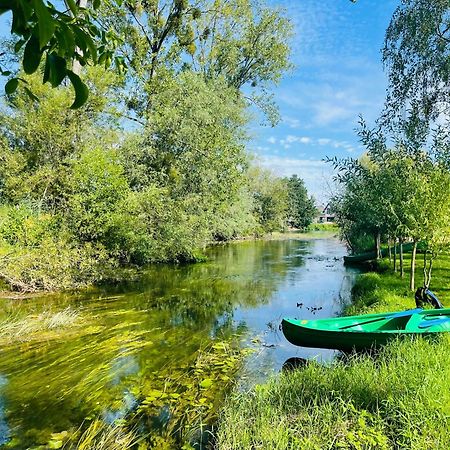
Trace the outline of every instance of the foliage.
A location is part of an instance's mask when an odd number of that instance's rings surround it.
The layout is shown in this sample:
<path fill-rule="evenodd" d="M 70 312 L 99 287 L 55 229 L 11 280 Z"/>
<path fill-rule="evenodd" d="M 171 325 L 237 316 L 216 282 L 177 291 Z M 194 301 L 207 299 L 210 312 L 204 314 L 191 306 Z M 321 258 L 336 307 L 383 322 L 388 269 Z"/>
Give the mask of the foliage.
<path fill-rule="evenodd" d="M 249 101 L 267 111 L 270 120 L 276 121 L 276 115 L 268 90 L 290 66 L 289 58 L 290 50 L 288 43 L 292 34 L 292 25 L 282 12 L 263 3 L 250 0 L 217 0 L 185 1 L 165 0 L 157 3 L 152 2 L 124 3 L 121 9 L 107 3 L 103 4 L 102 20 L 127 38 L 120 50 L 129 59 L 127 105 L 140 123 L 145 123 L 148 115 L 155 109 L 153 98 L 165 90 L 167 82 L 185 72 L 194 72 L 208 81 L 221 79 L 244 100 Z"/>
<path fill-rule="evenodd" d="M 114 75 L 105 72 L 98 68 L 89 70 L 85 78 L 91 87 L 91 96 L 86 106 L 76 112 L 66 109 L 70 102 L 70 89 L 66 87 L 56 90 L 41 84 L 35 75 L 27 78 L 29 84 L 40 96 L 39 104 L 30 105 L 26 95 L 21 92 L 16 94 L 0 112 L 0 193 L 2 200 L 15 203 L 27 199 L 45 209 L 51 209 L 62 206 L 66 198 L 70 176 L 70 167 L 72 159 L 78 156 L 83 150 L 93 146 L 103 147 L 111 145 L 116 137 L 114 131 L 117 125 L 114 119 L 115 110 L 112 97 L 117 81 Z"/>
<path fill-rule="evenodd" d="M 119 205 L 127 195 L 129 187 L 122 167 L 118 161 L 117 152 L 112 149 L 101 149 L 95 148 L 84 152 L 74 161 L 71 169 L 70 186 L 66 208 L 68 227 L 80 242 L 99 242 L 108 245 L 108 236 L 113 225 L 113 217 L 117 212 Z"/>
<path fill-rule="evenodd" d="M 78 67 L 89 64 L 96 65 L 102 65 L 107 69 L 111 64 L 114 48 L 119 43 L 119 36 L 111 29 L 104 29 L 97 19 L 96 11 L 100 5 L 100 0 L 94 1 L 91 9 L 86 6 L 86 2 L 67 1 L 62 9 L 45 0 L 35 0 L 31 2 L 23 0 L 2 2 L 0 6 L 0 15 L 8 12 L 12 13 L 11 33 L 14 37 L 12 44 L 12 53 L 16 55 L 22 55 L 22 70 L 29 75 L 35 73 L 41 65 L 41 60 L 45 58 L 42 83 L 49 82 L 52 87 L 60 86 L 66 78 L 70 81 L 75 91 L 75 99 L 71 105 L 72 109 L 80 108 L 86 101 L 88 97 L 88 86 L 80 79 Z M 23 84 L 25 93 L 33 100 L 40 100 L 35 91 L 29 86 L 26 79 L 20 76 L 14 76 L 8 80 L 5 86 L 6 93 L 10 95 L 15 92 L 20 82 Z M 121 70 L 124 66 L 124 58 L 116 57 L 115 62 Z M 4 76 L 10 76 L 12 72 L 0 66 L 0 74 Z M 75 66 L 74 59 L 79 66 Z"/>
<path fill-rule="evenodd" d="M 388 70 L 389 82 L 389 88 L 386 103 L 386 116 L 383 121 L 388 124 L 395 117 L 400 118 L 407 108 L 409 115 L 408 120 L 413 123 L 420 119 L 426 122 L 437 118 L 440 114 L 448 109 L 449 101 L 447 93 L 449 85 L 450 68 L 449 64 L 450 34 L 449 3 L 445 0 L 404 0 L 396 9 L 386 32 L 385 45 L 383 51 L 383 61 Z"/>
<path fill-rule="evenodd" d="M 250 188 L 254 198 L 254 213 L 259 223 L 261 233 L 283 230 L 285 226 L 287 207 L 288 209 L 288 197 L 285 180 L 275 177 L 271 171 L 255 166 L 250 170 Z"/>
<path fill-rule="evenodd" d="M 339 170 L 338 179 L 344 189 L 332 199 L 337 215 L 337 220 L 344 236 L 354 252 L 363 250 L 356 245 L 366 240 L 367 235 L 373 234 L 379 255 L 381 238 L 404 241 L 409 239 L 416 243 L 423 240 L 434 257 L 449 244 L 448 219 L 450 208 L 450 172 L 447 163 L 447 148 L 437 137 L 431 144 L 428 152 L 417 146 L 415 139 L 410 139 L 406 136 L 396 142 L 396 148 L 392 150 L 387 148 L 384 135 L 379 131 L 367 130 L 363 121 L 360 133 L 361 139 L 368 149 L 367 154 L 359 160 L 351 159 L 340 161 L 333 159 L 334 167 Z M 410 274 L 410 288 L 414 290 L 414 270 Z M 414 269 L 415 263 L 414 256 L 411 262 Z"/>
<path fill-rule="evenodd" d="M 308 193 L 304 183 L 296 174 L 286 180 L 288 192 L 288 208 L 287 215 L 288 219 L 287 221 L 289 226 L 301 229 L 306 229 L 312 222 L 317 213 L 314 198 L 308 197 Z"/>
<path fill-rule="evenodd" d="M 91 8 L 69 4 L 70 11 L 58 11 L 56 7 L 40 1 L 31 5 L 13 5 L 26 19 L 20 23 L 13 21 L 13 32 L 17 28 L 25 46 L 23 82 L 28 90 L 10 91 L 0 112 L 0 206 L 0 253 L 8 256 L 0 261 L 0 278 L 11 288 L 24 291 L 76 287 L 112 276 L 112 268 L 127 264 L 142 265 L 153 262 L 184 262 L 204 259 L 203 252 L 208 243 L 283 229 L 287 199 L 283 180 L 250 168 L 251 162 L 246 150 L 249 98 L 255 95 L 261 100 L 290 64 L 288 38 L 291 33 L 289 21 L 281 11 L 250 0 L 167 1 L 154 3 L 98 2 Z M 75 112 L 68 108 L 72 101 L 71 87 L 62 82 L 74 50 L 77 63 L 85 66 L 81 74 L 90 91 L 89 100 Z M 130 69 L 125 79 L 104 70 L 117 43 L 116 56 L 127 60 Z M 50 84 L 42 84 L 38 74 L 39 65 Z M 133 120 L 135 127 L 123 128 L 124 118 Z M 33 57 L 33 41 L 44 39 Z M 31 91 L 39 100 L 30 103 L 28 96 Z M 36 59 L 32 70 L 28 70 L 30 58 Z M 100 43 L 105 39 L 111 41 L 111 48 Z M 102 29 L 116 29 L 114 33 L 101 33 Z M 14 67 L 14 57 L 5 56 Z M 22 50 L 12 49 L 13 56 Z"/>

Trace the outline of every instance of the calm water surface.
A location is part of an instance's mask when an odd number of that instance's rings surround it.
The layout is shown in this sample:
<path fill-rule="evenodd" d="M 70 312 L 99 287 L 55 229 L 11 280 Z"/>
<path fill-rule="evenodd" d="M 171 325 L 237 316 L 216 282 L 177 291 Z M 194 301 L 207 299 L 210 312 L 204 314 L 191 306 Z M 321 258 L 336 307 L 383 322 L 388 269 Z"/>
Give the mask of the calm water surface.
<path fill-rule="evenodd" d="M 247 360 L 240 376 L 244 384 L 264 380 L 270 373 L 278 371 L 287 359 L 293 357 L 331 359 L 334 352 L 296 347 L 287 342 L 278 328 L 282 317 L 311 318 L 338 315 L 349 296 L 356 270 L 343 267 L 342 256 L 347 253 L 344 245 L 334 238 L 303 241 L 296 239 L 234 243 L 209 249 L 209 262 L 187 266 L 159 266 L 150 268 L 139 282 L 121 284 L 92 292 L 41 298 L 23 301 L 0 300 L 0 315 L 20 307 L 20 313 L 38 312 L 50 306 L 54 310 L 70 306 L 80 311 L 86 323 L 74 330 L 69 330 L 62 339 L 43 339 L 3 347 L 0 351 L 0 448 L 23 448 L 48 442 L 49 434 L 76 427 L 86 419 L 96 415 L 109 422 L 122 417 L 135 406 L 134 390 L 137 384 L 148 382 L 155 373 L 169 371 L 191 361 L 199 350 L 213 340 L 238 336 L 242 346 L 249 346 L 256 350 Z"/>

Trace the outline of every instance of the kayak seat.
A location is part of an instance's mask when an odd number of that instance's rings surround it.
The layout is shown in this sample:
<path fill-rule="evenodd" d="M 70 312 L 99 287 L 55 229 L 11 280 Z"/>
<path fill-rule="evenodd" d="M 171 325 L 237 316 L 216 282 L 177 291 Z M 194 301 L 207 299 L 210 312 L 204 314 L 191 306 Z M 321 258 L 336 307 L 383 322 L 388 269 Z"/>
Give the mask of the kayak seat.
<path fill-rule="evenodd" d="M 423 321 L 419 324 L 419 328 L 424 329 L 424 328 L 428 328 L 434 326 L 443 324 L 447 322 L 450 322 L 450 318 L 448 317 L 444 317 L 442 318 L 438 318 L 430 320 L 424 321 Z"/>

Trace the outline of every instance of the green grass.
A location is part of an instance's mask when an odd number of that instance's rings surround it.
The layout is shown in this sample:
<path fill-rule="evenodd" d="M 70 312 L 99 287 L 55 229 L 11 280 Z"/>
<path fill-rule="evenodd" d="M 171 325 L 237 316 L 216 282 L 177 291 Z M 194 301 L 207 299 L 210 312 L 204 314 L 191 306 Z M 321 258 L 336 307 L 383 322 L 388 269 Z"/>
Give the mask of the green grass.
<path fill-rule="evenodd" d="M 68 328 L 82 326 L 84 323 L 79 312 L 70 307 L 68 307 L 63 310 L 57 312 L 46 310 L 39 313 L 22 316 L 16 313 L 3 315 L 0 319 L 0 345 L 4 345 L 44 338 L 49 339 L 53 335 L 56 337 L 62 331 L 66 332 Z"/>
<path fill-rule="evenodd" d="M 236 393 L 229 398 L 224 409 L 217 436 L 217 448 L 221 450 L 244 449 L 280 449 L 325 450 L 329 449 L 380 450 L 388 449 L 423 450 L 449 450 L 450 444 L 450 336 L 446 335 L 435 341 L 420 339 L 393 342 L 382 349 L 378 355 L 356 355 L 338 359 L 328 366 L 313 362 L 305 368 L 282 374 L 247 392 Z M 408 290 L 408 272 L 403 279 L 389 269 L 384 261 L 382 273 L 369 273 L 361 275 L 353 290 L 353 304 L 348 308 L 347 313 L 399 310 L 415 306 L 413 293 Z M 450 255 L 443 255 L 435 264 L 431 288 L 446 305 L 450 305 Z M 416 285 L 422 284 L 420 266 L 417 271 Z"/>
<path fill-rule="evenodd" d="M 329 367 L 315 363 L 310 364 L 304 369 L 281 375 L 262 386 L 258 386 L 250 392 L 234 394 L 225 409 L 218 435 L 218 448 L 222 450 L 241 449 L 321 449 L 406 449 L 413 450 L 438 449 L 447 450 L 450 446 L 449 422 L 450 406 L 450 341 L 446 338 L 436 344 L 419 339 L 412 342 L 396 342 L 386 347 L 377 358 L 367 356 L 354 356 L 349 359 L 336 361 Z"/>
<path fill-rule="evenodd" d="M 338 232 L 339 230 L 339 226 L 335 223 L 330 223 L 313 223 L 308 226 L 308 231 L 329 231 Z"/>
<path fill-rule="evenodd" d="M 360 276 L 352 289 L 353 303 L 345 312 L 350 315 L 353 314 L 402 310 L 415 307 L 414 292 L 409 291 L 410 254 L 406 254 L 404 263 L 405 267 L 405 274 L 402 279 L 398 272 L 394 273 L 392 267 L 386 258 L 381 262 L 378 272 L 369 272 Z M 441 254 L 434 264 L 430 289 L 437 294 L 438 297 L 445 306 L 450 307 L 450 254 Z M 416 269 L 415 284 L 416 288 L 423 284 L 423 271 L 422 273 L 423 261 L 420 254 L 416 262 Z"/>

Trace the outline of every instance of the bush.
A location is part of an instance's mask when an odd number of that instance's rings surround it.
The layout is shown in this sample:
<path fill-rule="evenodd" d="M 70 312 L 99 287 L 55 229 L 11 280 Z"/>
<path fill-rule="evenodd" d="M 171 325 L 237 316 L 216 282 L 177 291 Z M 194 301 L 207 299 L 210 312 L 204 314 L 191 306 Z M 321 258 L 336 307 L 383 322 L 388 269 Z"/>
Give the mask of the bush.
<path fill-rule="evenodd" d="M 58 217 L 47 213 L 40 213 L 36 207 L 34 208 L 29 204 L 25 203 L 21 203 L 15 206 L 2 206 L 2 217 L 0 217 L 0 238 L 10 245 L 16 245 L 30 247 L 34 247 L 39 246 L 43 239 L 47 236 L 53 236 L 59 227 L 59 221 Z"/>
<path fill-rule="evenodd" d="M 0 278 L 13 290 L 25 292 L 33 292 L 41 290 L 52 291 L 82 287 L 95 282 L 101 281 L 107 273 L 115 264 L 105 249 L 99 244 L 94 245 L 89 243 L 76 246 L 64 240 L 46 238 L 38 246 L 30 248 L 24 247 L 10 247 L 8 255 L 0 259 Z"/>
<path fill-rule="evenodd" d="M 124 169 L 119 163 L 116 151 L 112 149 L 93 149 L 82 153 L 79 159 L 73 161 L 73 171 L 71 188 L 72 192 L 67 202 L 66 220 L 72 233 L 81 241 L 98 241 L 108 246 L 108 236 L 113 225 L 113 218 L 121 202 L 126 196 L 128 192 L 128 184 L 124 174 Z"/>

